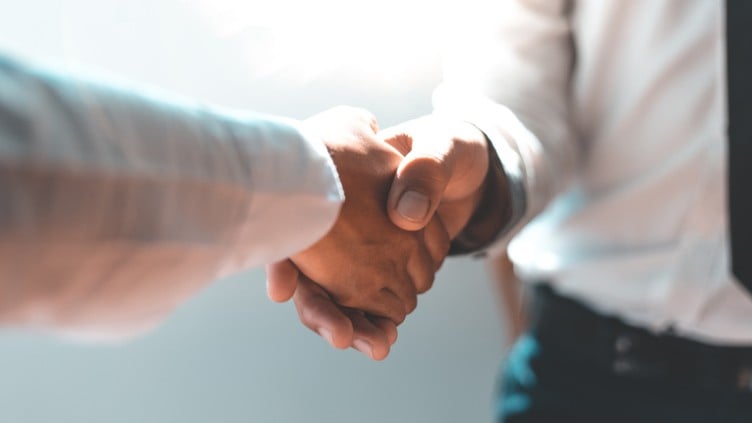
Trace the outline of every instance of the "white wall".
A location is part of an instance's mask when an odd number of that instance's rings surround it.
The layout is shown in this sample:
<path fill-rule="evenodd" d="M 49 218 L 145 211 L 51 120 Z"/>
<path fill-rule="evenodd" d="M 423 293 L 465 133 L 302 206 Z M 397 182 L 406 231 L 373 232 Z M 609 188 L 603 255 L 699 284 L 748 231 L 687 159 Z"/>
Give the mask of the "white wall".
<path fill-rule="evenodd" d="M 433 290 L 421 298 L 418 310 L 401 326 L 400 338 L 386 362 L 372 362 L 353 351 L 336 351 L 301 326 L 291 304 L 274 305 L 265 298 L 263 272 L 256 270 L 218 282 L 180 309 L 157 330 L 123 346 L 78 346 L 38 335 L 7 330 L 0 332 L 0 422 L 364 422 L 486 422 L 491 420 L 492 392 L 502 349 L 503 335 L 493 289 L 481 262 L 451 259 L 440 273 Z M 226 29 L 219 18 L 189 0 L 113 1 L 0 0 L 0 51 L 65 65 L 78 63 L 206 101 L 302 118 L 336 104 L 350 104 L 373 110 L 383 127 L 430 111 L 430 91 L 440 78 L 437 44 L 409 36 L 419 29 L 406 29 L 378 45 L 380 37 L 347 38 L 349 42 L 338 44 L 336 38 L 315 38 L 315 25 L 281 42 L 272 31 L 244 26 L 242 18 Z M 326 54 L 295 58 L 271 46 L 290 45 L 307 31 L 311 38 L 299 40 L 305 51 L 328 47 Z M 360 41 L 380 63 L 368 64 L 368 55 L 350 51 Z M 245 14 L 265 8 L 264 2 L 245 1 Z M 382 65 L 395 49 L 401 49 L 394 69 Z M 311 63 L 322 57 L 346 59 L 337 64 Z M 395 44 L 403 36 L 407 42 Z"/>

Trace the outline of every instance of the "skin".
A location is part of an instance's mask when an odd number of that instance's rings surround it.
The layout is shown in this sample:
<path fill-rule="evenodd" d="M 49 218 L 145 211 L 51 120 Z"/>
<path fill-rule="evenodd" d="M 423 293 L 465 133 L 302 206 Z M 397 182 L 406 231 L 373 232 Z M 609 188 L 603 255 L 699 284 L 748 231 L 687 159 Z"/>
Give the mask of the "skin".
<path fill-rule="evenodd" d="M 399 167 L 389 195 L 388 212 L 393 223 L 400 228 L 411 231 L 422 230 L 435 215 L 439 216 L 452 240 L 465 228 L 481 200 L 484 189 L 484 181 L 488 172 L 489 155 L 485 137 L 481 131 L 466 122 L 452 121 L 429 115 L 386 129 L 379 134 L 380 138 L 400 151 L 405 156 Z M 430 206 L 424 216 L 411 216 L 400 213 L 398 203 L 402 195 L 410 190 L 428 196 Z"/>
<path fill-rule="evenodd" d="M 512 262 L 506 254 L 504 254 L 495 258 L 489 262 L 498 292 L 498 298 L 502 315 L 502 319 L 506 324 L 505 332 L 506 336 L 505 345 L 512 345 L 527 327 L 527 311 L 524 306 L 523 301 L 523 294 L 521 290 L 520 282 L 515 274 Z"/>
<path fill-rule="evenodd" d="M 492 210 L 503 210 L 509 196 L 503 172 L 489 166 L 489 148 L 483 132 L 465 122 L 448 120 L 434 116 L 426 116 L 382 131 L 378 135 L 383 144 L 393 147 L 400 155 L 386 199 L 388 216 L 393 226 L 415 234 L 427 233 L 425 249 L 433 252 L 434 273 L 438 269 L 448 250 L 439 236 L 437 226 L 441 226 L 446 237 L 453 239 L 460 234 L 471 234 L 473 239 L 481 245 L 491 240 L 501 228 L 506 217 L 503 213 L 475 213 L 481 208 Z M 285 301 L 293 297 L 301 321 L 337 348 L 353 347 L 376 361 L 386 357 L 397 336 L 396 326 L 402 320 L 385 318 L 385 314 L 373 313 L 373 308 L 352 307 L 353 303 L 343 304 L 315 277 L 307 273 L 303 278 L 288 263 L 282 262 L 267 266 L 269 297 L 276 301 Z M 400 201 L 408 190 L 417 193 L 412 198 L 425 198 L 425 207 L 400 208 Z M 423 292 L 430 287 L 431 278 L 413 278 L 415 292 Z M 363 265 L 357 253 L 343 258 L 350 261 L 347 267 L 353 269 Z M 355 285 L 366 293 L 374 292 L 362 285 Z M 356 162 L 358 166 L 365 166 L 367 161 Z M 345 171 L 343 181 L 349 176 Z M 379 226 L 384 222 L 377 218 Z M 441 258 L 435 255 L 443 251 Z M 333 155 L 337 163 L 335 148 Z"/>
<path fill-rule="evenodd" d="M 388 215 L 386 206 L 391 185 L 404 156 L 391 144 L 378 139 L 375 119 L 365 111 L 349 108 L 336 108 L 307 119 L 304 124 L 307 133 L 315 134 L 323 139 L 337 168 L 346 198 L 338 218 L 330 232 L 315 244 L 285 261 L 267 266 L 269 296 L 274 300 L 283 301 L 293 295 L 302 322 L 337 348 L 354 347 L 375 360 L 384 359 L 396 338 L 396 327 L 417 305 L 417 295 L 430 289 L 435 276 L 449 249 L 449 236 L 439 217 L 431 218 L 421 227 L 408 231 L 394 225 Z"/>

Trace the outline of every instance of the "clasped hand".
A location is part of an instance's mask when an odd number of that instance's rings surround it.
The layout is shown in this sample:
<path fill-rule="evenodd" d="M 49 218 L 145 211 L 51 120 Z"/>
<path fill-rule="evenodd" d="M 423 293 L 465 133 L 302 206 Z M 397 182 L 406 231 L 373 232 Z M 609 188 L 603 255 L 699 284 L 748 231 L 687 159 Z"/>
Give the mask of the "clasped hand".
<path fill-rule="evenodd" d="M 468 223 L 483 194 L 483 184 L 488 167 L 488 153 L 484 135 L 474 127 L 463 122 L 448 124 L 434 117 L 423 118 L 380 132 L 374 116 L 363 110 L 340 106 L 304 120 L 306 132 L 319 137 L 324 141 L 338 171 L 346 198 L 336 222 L 327 235 L 312 246 L 286 260 L 267 266 L 268 294 L 275 302 L 294 298 L 301 322 L 337 348 L 353 347 L 375 360 L 385 359 L 397 337 L 397 327 L 417 305 L 417 295 L 430 289 L 436 273 L 447 255 L 451 241 Z"/>

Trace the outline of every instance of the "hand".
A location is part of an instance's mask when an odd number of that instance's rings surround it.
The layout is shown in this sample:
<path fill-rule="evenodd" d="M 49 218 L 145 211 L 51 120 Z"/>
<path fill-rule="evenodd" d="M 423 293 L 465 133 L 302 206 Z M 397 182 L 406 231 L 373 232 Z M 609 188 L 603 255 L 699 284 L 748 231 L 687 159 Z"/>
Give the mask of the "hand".
<path fill-rule="evenodd" d="M 307 327 L 321 336 L 336 348 L 342 349 L 352 347 L 375 360 L 383 360 L 389 354 L 390 348 L 397 339 L 397 327 L 395 323 L 386 318 L 372 316 L 356 310 L 338 306 L 324 289 L 300 273 L 289 260 L 267 265 L 269 297 L 278 301 L 285 301 L 294 295 L 294 299 L 301 322 Z"/>
<path fill-rule="evenodd" d="M 488 187 L 488 146 L 484 135 L 474 126 L 464 122 L 448 122 L 432 116 L 411 121 L 378 133 L 380 138 L 406 155 L 400 164 L 389 194 L 388 213 L 393 223 L 407 230 L 419 230 L 433 220 L 433 215 L 438 214 L 450 236 L 454 237 L 466 226 L 485 195 L 498 196 L 500 200 L 506 200 L 505 183 L 489 192 Z M 376 330 L 365 330 L 349 320 L 346 312 L 325 298 L 325 293 L 319 291 L 319 296 L 295 294 L 295 300 L 301 319 L 309 328 L 320 333 L 335 347 L 344 348 L 351 345 L 375 359 L 384 358 L 389 351 L 389 347 L 396 339 L 396 328 L 381 320 Z M 270 298 L 280 301 L 288 299 L 297 287 L 302 290 L 310 291 L 308 283 L 298 284 L 297 271 L 284 263 L 278 263 L 267 268 L 270 278 L 268 288 Z M 364 340 L 373 347 L 371 351 L 362 349 L 363 342 L 348 342 L 357 339 Z M 406 194 L 409 190 L 418 194 Z M 409 200 L 406 204 L 399 200 Z"/>
<path fill-rule="evenodd" d="M 430 288 L 435 274 L 447 253 L 449 239 L 440 221 L 434 219 L 422 231 L 408 232 L 400 230 L 390 222 L 384 209 L 389 185 L 402 157 L 394 148 L 377 140 L 375 119 L 366 112 L 348 108 L 337 108 L 313 117 L 305 122 L 308 131 L 319 134 L 327 145 L 340 175 L 346 198 L 340 217 L 329 234 L 309 249 L 292 257 L 290 261 L 267 266 L 269 297 L 277 301 L 285 301 L 295 292 L 295 299 L 301 319 L 307 326 L 321 334 L 335 347 L 342 348 L 351 345 L 377 360 L 385 357 L 396 336 L 396 326 L 417 304 L 416 295 Z M 313 285 L 311 279 L 325 289 L 328 294 Z M 387 317 L 390 322 L 373 315 Z M 340 307 L 334 305 L 331 300 L 338 302 Z"/>
<path fill-rule="evenodd" d="M 377 125 L 372 115 L 362 110 L 340 107 L 320 114 L 306 120 L 304 124 L 308 133 L 315 134 L 324 140 L 337 168 L 346 198 L 337 220 L 328 234 L 314 245 L 290 258 L 302 273 L 323 287 L 338 304 L 388 318 L 398 324 L 416 307 L 418 293 L 426 291 L 432 284 L 434 276 L 448 249 L 448 238 L 427 243 L 424 231 L 408 232 L 395 227 L 388 218 L 385 207 L 388 190 L 402 157 L 397 150 L 376 138 Z"/>
<path fill-rule="evenodd" d="M 336 304 L 330 295 L 320 286 L 301 273 L 292 261 L 284 260 L 266 266 L 268 297 L 274 301 L 284 302 L 293 297 L 301 323 L 324 338 L 334 347 L 340 349 L 352 347 L 375 360 L 383 360 L 389 354 L 390 348 L 397 340 L 397 325 L 390 319 L 376 316 Z M 425 238 L 433 247 L 442 249 L 441 259 L 437 265 L 437 271 L 446 255 L 448 247 L 448 238 L 445 230 L 438 220 L 434 218 L 424 230 Z M 430 284 L 423 289 L 428 291 Z"/>
<path fill-rule="evenodd" d="M 489 168 L 489 154 L 487 142 L 483 133 L 468 122 L 450 120 L 428 115 L 379 132 L 379 137 L 406 156 L 400 164 L 389 194 L 388 212 L 393 224 L 407 230 L 418 230 L 424 227 L 436 212 L 444 224 L 452 240 L 466 227 L 484 196 Z"/>

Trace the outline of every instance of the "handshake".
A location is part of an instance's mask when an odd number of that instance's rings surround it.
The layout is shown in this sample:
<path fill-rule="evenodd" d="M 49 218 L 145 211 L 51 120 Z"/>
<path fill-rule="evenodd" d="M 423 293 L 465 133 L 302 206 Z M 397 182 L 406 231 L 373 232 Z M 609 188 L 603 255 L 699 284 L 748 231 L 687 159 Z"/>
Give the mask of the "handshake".
<path fill-rule="evenodd" d="M 397 337 L 397 327 L 417 306 L 417 295 L 430 290 L 436 273 L 449 252 L 451 243 L 481 246 L 495 237 L 503 224 L 506 182 L 498 166 L 489 166 L 490 148 L 482 132 L 469 123 L 427 116 L 379 131 L 375 118 L 364 110 L 339 106 L 303 121 L 305 131 L 322 139 L 336 166 L 346 197 L 338 218 L 327 235 L 305 250 L 285 260 L 267 265 L 267 293 L 272 300 L 280 302 L 294 299 L 301 322 L 337 348 L 354 348 L 375 360 L 385 359 Z"/>

